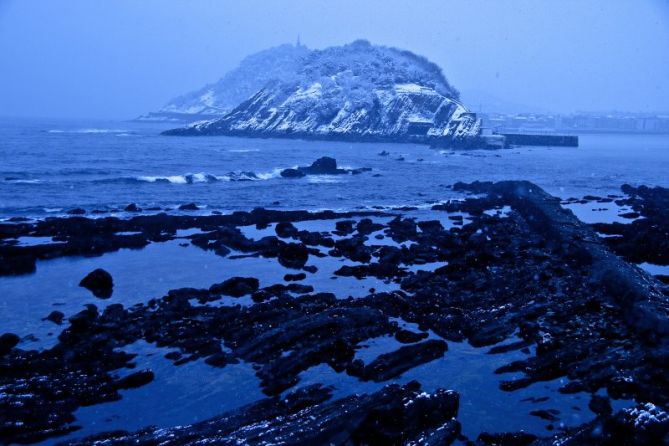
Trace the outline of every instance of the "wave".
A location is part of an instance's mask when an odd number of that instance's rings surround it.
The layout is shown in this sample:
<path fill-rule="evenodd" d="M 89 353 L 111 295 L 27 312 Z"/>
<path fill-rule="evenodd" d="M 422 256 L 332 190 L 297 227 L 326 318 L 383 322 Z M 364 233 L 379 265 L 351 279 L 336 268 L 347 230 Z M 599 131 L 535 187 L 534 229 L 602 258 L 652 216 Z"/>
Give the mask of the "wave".
<path fill-rule="evenodd" d="M 306 180 L 310 183 L 314 183 L 318 184 L 325 183 L 341 183 L 342 179 L 337 176 L 329 175 L 309 175 Z"/>
<path fill-rule="evenodd" d="M 190 173 L 179 175 L 169 175 L 163 176 L 157 175 L 153 176 L 145 175 L 134 178 L 134 180 L 142 182 L 155 183 L 188 184 L 239 181 L 257 181 L 268 180 L 280 177 L 280 172 L 284 169 L 274 169 L 273 171 L 264 173 L 257 173 L 244 171 L 236 172 L 232 172 L 222 175 L 216 175 L 203 172 L 197 173 Z"/>
<path fill-rule="evenodd" d="M 260 150 L 258 149 L 231 149 L 227 151 L 231 153 L 245 153 L 256 152 L 260 152 Z"/>
<path fill-rule="evenodd" d="M 5 183 L 18 184 L 39 184 L 43 182 L 42 180 L 36 179 L 25 179 L 9 178 L 5 178 L 4 181 Z"/>
<path fill-rule="evenodd" d="M 93 128 L 86 128 L 82 129 L 67 130 L 59 129 L 53 129 L 47 130 L 47 133 L 58 134 L 64 133 L 85 134 L 105 134 L 109 133 L 122 135 L 127 136 L 131 135 L 132 133 L 125 129 L 115 129 Z"/>

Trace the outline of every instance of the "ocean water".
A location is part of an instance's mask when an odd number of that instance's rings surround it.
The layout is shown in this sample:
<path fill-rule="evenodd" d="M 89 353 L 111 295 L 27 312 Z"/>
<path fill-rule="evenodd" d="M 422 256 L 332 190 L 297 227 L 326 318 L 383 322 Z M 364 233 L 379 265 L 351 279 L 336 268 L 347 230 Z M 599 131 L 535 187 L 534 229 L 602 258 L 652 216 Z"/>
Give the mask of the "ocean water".
<path fill-rule="evenodd" d="M 121 209 L 131 202 L 143 207 L 171 207 L 193 202 L 206 207 L 200 212 L 246 210 L 261 206 L 279 209 L 326 209 L 349 210 L 379 206 L 419 206 L 406 214 L 421 220 L 439 218 L 446 228 L 453 224 L 446 214 L 429 211 L 431 204 L 457 195 L 446 187 L 458 181 L 521 179 L 532 181 L 561 198 L 617 194 L 622 183 L 669 186 L 669 135 L 583 135 L 580 148 L 523 148 L 495 151 L 451 152 L 410 144 L 359 144 L 313 141 L 201 137 L 189 138 L 160 136 L 169 125 L 119 122 L 24 120 L 0 120 L 0 218 L 23 215 L 38 218 L 61 215 L 71 208 L 102 209 L 123 216 Z M 0 333 L 12 331 L 22 336 L 21 348 L 36 349 L 52 347 L 62 328 L 42 319 L 54 309 L 69 317 L 91 302 L 101 309 L 116 302 L 128 306 L 164 295 L 169 289 L 187 286 L 206 287 L 234 275 L 259 277 L 262 286 L 280 283 L 287 270 L 273 259 L 251 258 L 231 260 L 177 241 L 152 244 L 141 250 L 124 249 L 97 257 L 71 257 L 38 261 L 36 273 L 0 279 Z M 252 365 L 243 363 L 217 370 L 200 360 L 177 368 L 163 357 L 166 350 L 141 341 L 122 349 L 138 354 L 138 368 L 150 367 L 156 374 L 155 381 L 143 387 L 123 391 L 121 401 L 80 408 L 74 415 L 82 429 L 65 437 L 43 441 L 45 445 L 113 429 L 138 429 L 150 424 L 165 427 L 200 421 L 263 398 Z M 461 393 L 460 419 L 465 434 L 473 438 L 482 430 L 499 431 L 522 429 L 541 435 L 551 434 L 549 423 L 527 414 L 536 408 L 560 410 L 560 423 L 570 427 L 595 417 L 587 408 L 588 395 L 558 393 L 565 380 L 537 384 L 518 392 L 501 392 L 498 382 L 511 376 L 494 374 L 495 368 L 525 356 L 521 351 L 489 356 L 487 348 L 475 348 L 466 343 L 451 343 L 444 357 L 410 370 L 391 382 L 420 381 L 429 392 L 441 386 Z M 309 260 L 320 269 L 303 282 L 320 291 L 334 292 L 338 297 L 365 296 L 370 288 L 393 290 L 399 285 L 371 278 L 357 279 L 332 276 L 343 260 L 331 258 Z M 336 397 L 378 390 L 386 383 L 364 383 L 321 364 L 300 374 L 300 385 L 319 383 L 333 386 Z M 364 174 L 283 179 L 278 173 L 284 168 L 309 164 L 321 156 L 331 156 L 348 168 L 370 167 L 373 171 Z M 114 293 L 109 300 L 98 300 L 77 284 L 86 273 L 101 266 L 114 276 Z M 584 222 L 615 221 L 623 210 L 609 203 L 568 206 Z M 367 359 L 398 347 L 392 337 L 367 340 L 357 354 Z M 299 222 L 296 227 L 312 231 L 332 231 L 335 220 Z M 259 229 L 250 226 L 241 228 L 250 239 L 274 234 L 274 228 Z M 245 300 L 223 299 L 219 305 L 251 304 Z M 20 243 L 47 243 L 51 240 L 23 238 Z M 442 265 L 415 265 L 417 269 L 431 270 Z M 539 404 L 528 397 L 550 397 Z M 631 402 L 613 401 L 617 409 Z"/>
<path fill-rule="evenodd" d="M 259 206 L 281 209 L 356 209 L 374 206 L 425 205 L 454 196 L 445 186 L 459 181 L 521 179 L 533 181 L 551 193 L 562 197 L 617 193 L 622 183 L 669 186 L 669 135 L 581 135 L 579 148 L 522 148 L 497 151 L 478 150 L 463 152 L 436 150 L 423 145 L 234 138 L 224 137 L 167 137 L 159 133 L 173 125 L 124 122 L 32 120 L 2 119 L 0 123 L 0 217 L 23 215 L 39 217 L 61 214 L 72 208 L 114 210 L 135 202 L 141 207 L 173 207 L 194 201 L 208 210 L 246 210 Z M 316 176 L 299 179 L 284 179 L 279 176 L 280 169 L 309 164 L 320 156 L 333 156 L 346 168 L 371 167 L 374 171 L 354 176 Z M 390 156 L 378 156 L 384 149 Z"/>

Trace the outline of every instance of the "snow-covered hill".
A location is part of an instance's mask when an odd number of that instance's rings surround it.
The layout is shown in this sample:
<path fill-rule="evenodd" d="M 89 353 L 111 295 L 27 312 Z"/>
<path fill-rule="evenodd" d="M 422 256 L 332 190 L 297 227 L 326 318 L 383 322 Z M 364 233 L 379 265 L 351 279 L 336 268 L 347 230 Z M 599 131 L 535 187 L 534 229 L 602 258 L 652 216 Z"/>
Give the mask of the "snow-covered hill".
<path fill-rule="evenodd" d="M 207 85 L 200 89 L 180 96 L 172 100 L 159 110 L 140 117 L 139 120 L 158 121 L 190 122 L 205 118 L 210 118 L 224 115 L 255 93 L 271 80 L 292 79 L 302 64 L 303 58 L 311 52 L 308 48 L 302 45 L 291 45 L 287 44 L 258 52 L 245 58 L 236 69 L 229 72 L 217 82 Z"/>
<path fill-rule="evenodd" d="M 463 142 L 477 136 L 480 130 L 480 121 L 458 101 L 458 93 L 448 82 L 438 66 L 413 53 L 392 48 L 372 45 L 366 41 L 357 41 L 348 45 L 311 52 L 304 57 L 299 67 L 292 76 L 271 80 L 248 99 L 221 118 L 195 123 L 185 128 L 172 130 L 168 134 L 186 135 L 211 134 L 363 140 L 415 140 L 436 139 Z"/>

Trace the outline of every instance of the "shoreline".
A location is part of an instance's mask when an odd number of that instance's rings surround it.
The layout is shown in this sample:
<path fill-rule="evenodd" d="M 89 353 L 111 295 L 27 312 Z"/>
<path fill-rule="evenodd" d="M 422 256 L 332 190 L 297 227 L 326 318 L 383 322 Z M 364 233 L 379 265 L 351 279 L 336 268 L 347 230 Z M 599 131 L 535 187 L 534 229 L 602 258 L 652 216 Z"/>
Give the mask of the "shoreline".
<path fill-rule="evenodd" d="M 639 435 L 638 429 L 621 421 L 627 414 L 650 410 L 641 403 L 661 404 L 669 395 L 661 377 L 669 375 L 652 359 L 662 353 L 669 323 L 665 306 L 668 290 L 661 282 L 612 253 L 631 259 L 654 256 L 637 238 L 662 237 L 653 228 L 667 211 L 668 190 L 624 187 L 625 198 L 594 197 L 562 202 L 529 182 L 455 184 L 454 189 L 470 193 L 465 199 L 434 204 L 428 212 L 318 212 L 257 209 L 225 215 L 139 215 L 128 219 L 75 217 L 0 224 L 0 240 L 51 236 L 56 243 L 19 246 L 0 245 L 2 272 L 28 278 L 41 272 L 35 263 L 65 256 L 83 256 L 91 266 L 108 253 L 127 247 L 141 255 L 145 247 L 177 243 L 181 248 L 210 253 L 226 262 L 218 282 L 204 288 L 177 288 L 127 306 L 115 296 L 125 287 L 123 276 L 116 275 L 109 297 L 94 298 L 82 312 L 35 314 L 60 332 L 53 346 L 34 351 L 27 340 L 3 338 L 0 367 L 14 372 L 2 383 L 6 396 L 0 405 L 12 404 L 23 385 L 32 390 L 22 409 L 14 411 L 4 439 L 27 442 L 74 432 L 78 407 L 121 399 L 126 389 L 143 388 L 181 364 L 194 363 L 226 373 L 238 363 L 252 364 L 261 389 L 268 397 L 203 424 L 179 423 L 184 427 L 98 435 L 114 444 L 129 441 L 182 441 L 194 435 L 208 436 L 210 425 L 230 438 L 249 439 L 249 426 L 264 419 L 266 436 L 276 432 L 275 417 L 284 417 L 283 432 L 295 441 L 320 441 L 339 431 L 394 438 L 383 411 L 378 425 L 330 423 L 322 411 L 369 413 L 380 404 L 394 405 L 407 398 L 433 401 L 416 410 L 435 410 L 431 403 L 451 407 L 447 417 L 426 426 L 408 416 L 402 428 L 416 436 L 436 435 L 434 429 L 449 424 L 436 438 L 456 438 L 464 431 L 492 438 L 505 416 L 492 417 L 490 428 L 472 428 L 470 424 L 489 403 L 473 399 L 471 388 L 451 384 L 447 376 L 425 387 L 430 371 L 468 345 L 481 351 L 483 363 L 498 361 L 487 381 L 511 396 L 522 391 L 537 399 L 545 394 L 532 384 L 561 379 L 560 392 L 588 395 L 604 390 L 604 396 L 592 396 L 590 415 L 555 436 L 543 428 L 568 419 L 570 399 L 560 402 L 557 388 L 548 392 L 553 405 L 517 406 L 517 420 L 538 427 L 523 437 L 574 439 L 597 426 L 614 426 L 626 435 Z M 621 203 L 644 218 L 629 216 L 630 223 L 584 224 L 562 207 L 581 203 Z M 166 348 L 167 365 L 137 370 L 133 354 L 124 353 L 131 344 L 139 341 Z M 326 367 L 337 389 L 300 385 L 301 381 L 320 383 L 319 377 L 307 378 L 314 367 Z M 45 380 L 63 392 L 57 399 L 38 384 Z M 384 340 L 373 353 L 359 357 L 377 338 Z M 295 407 L 305 408 L 314 418 L 293 417 Z M 275 279 L 265 279 L 257 263 L 272 269 Z M 319 437 L 310 436 L 316 426 L 326 426 Z M 280 395 L 298 406 L 286 406 L 276 398 Z M 590 370 L 619 370 L 611 376 Z M 72 376 L 73 366 L 89 371 Z M 367 388 L 362 397 L 346 397 Z M 602 239 L 597 233 L 620 234 Z M 653 381 L 640 378 L 653 371 Z M 620 376 L 639 377 L 622 382 Z"/>

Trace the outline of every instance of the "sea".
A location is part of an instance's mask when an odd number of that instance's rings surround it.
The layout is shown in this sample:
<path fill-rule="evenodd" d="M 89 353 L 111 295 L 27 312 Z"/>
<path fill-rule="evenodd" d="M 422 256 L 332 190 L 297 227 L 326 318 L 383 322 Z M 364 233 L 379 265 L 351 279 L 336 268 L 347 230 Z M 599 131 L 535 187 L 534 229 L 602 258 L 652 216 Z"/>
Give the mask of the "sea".
<path fill-rule="evenodd" d="M 172 125 L 114 121 L 1 119 L 0 124 L 0 221 L 19 216 L 37 219 L 66 215 L 70 209 L 81 208 L 90 216 L 131 216 L 122 209 L 133 202 L 148 214 L 166 210 L 179 214 L 178 205 L 196 203 L 201 214 L 267 207 L 272 209 L 343 210 L 391 209 L 410 207 L 429 213 L 433 204 L 461 196 L 448 187 L 459 181 L 530 180 L 559 198 L 620 195 L 621 184 L 669 187 L 669 135 L 581 134 L 579 147 L 527 147 L 498 150 L 451 151 L 420 145 L 210 137 L 177 137 L 160 135 Z M 273 259 L 255 258 L 232 260 L 184 243 L 184 238 L 150 245 L 140 250 L 124 249 L 97 257 L 69 257 L 38 261 L 34 274 L 0 278 L 0 333 L 11 332 L 21 335 L 20 349 L 44 349 L 55 345 L 61 328 L 42 318 L 57 309 L 69 317 L 88 304 L 105 305 L 119 303 L 128 306 L 166 295 L 171 288 L 206 287 L 234 275 L 258 277 L 262 287 L 281 282 L 286 270 Z M 122 349 L 137 354 L 137 368 L 152 368 L 157 378 L 146 386 L 123 391 L 120 401 L 80 408 L 74 413 L 79 430 L 64 437 L 44 440 L 45 445 L 115 429 L 135 430 L 150 425 L 168 427 L 201 421 L 264 398 L 252 364 L 243 363 L 219 369 L 196 361 L 177 367 L 163 357 L 166 351 L 141 340 Z M 428 392 L 440 387 L 457 390 L 461 396 L 459 418 L 464 434 L 473 439 L 483 430 L 495 432 L 523 430 L 548 436 L 552 429 L 581 424 L 595 417 L 588 409 L 589 393 L 563 394 L 557 390 L 567 382 L 563 379 L 537 384 L 516 392 L 502 392 L 498 383 L 511 377 L 493 373 L 497 368 L 523 356 L 519 351 L 494 356 L 465 342 L 451 342 L 444 357 L 408 371 L 395 382 L 420 381 Z M 367 295 L 369 288 L 391 290 L 399 284 L 381 282 L 373 278 L 332 278 L 342 259 L 316 259 L 319 270 L 305 281 L 320 291 L 330 291 L 341 297 Z M 321 364 L 300 374 L 300 385 L 319 383 L 333 386 L 335 397 L 378 390 L 387 383 L 364 383 Z M 281 169 L 308 165 L 321 156 L 334 157 L 343 168 L 372 168 L 358 175 L 312 176 L 296 179 L 281 178 Z M 111 272 L 115 283 L 113 296 L 104 302 L 77 285 L 82 277 L 97 267 Z M 615 221 L 623 211 L 613 204 L 573 205 L 572 209 L 584 222 Z M 367 360 L 399 347 L 393 337 L 380 337 L 365 342 L 355 356 Z M 562 412 L 558 427 L 527 413 L 538 408 Z M 296 223 L 300 230 L 334 230 L 333 220 Z M 274 228 L 243 227 L 245 234 L 252 239 L 271 234 Z M 633 402 L 616 400 L 615 409 Z"/>
<path fill-rule="evenodd" d="M 186 137 L 164 136 L 160 133 L 176 125 L 114 121 L 0 119 L 0 218 L 15 216 L 43 217 L 63 215 L 71 209 L 119 211 L 132 202 L 143 208 L 174 208 L 185 203 L 197 203 L 205 212 L 243 210 L 261 207 L 276 209 L 320 209 L 357 210 L 377 207 L 424 206 L 451 198 L 454 194 L 446 187 L 458 181 L 530 180 L 550 193 L 564 198 L 619 193 L 621 184 L 669 186 L 669 135 L 607 134 L 580 135 L 580 147 L 527 147 L 493 151 L 483 150 L 460 151 L 438 150 L 423 145 L 210 137 Z M 285 179 L 279 175 L 283 168 L 308 165 L 321 156 L 334 157 L 342 168 L 370 167 L 372 172 L 347 176 L 311 176 L 299 179 Z"/>

